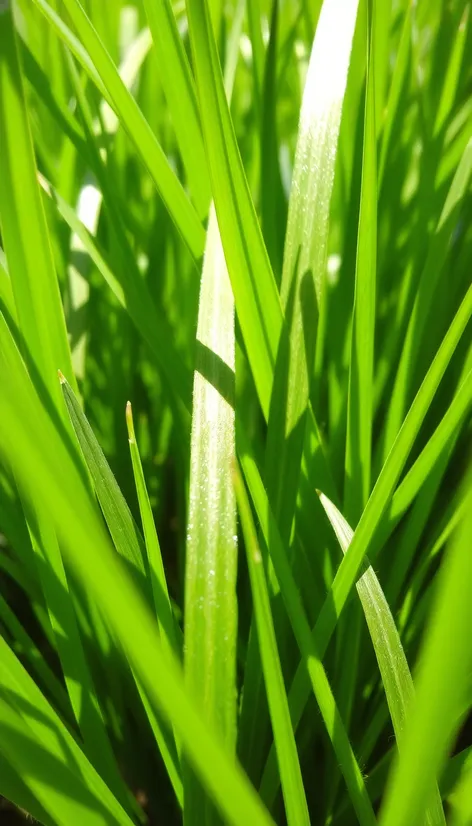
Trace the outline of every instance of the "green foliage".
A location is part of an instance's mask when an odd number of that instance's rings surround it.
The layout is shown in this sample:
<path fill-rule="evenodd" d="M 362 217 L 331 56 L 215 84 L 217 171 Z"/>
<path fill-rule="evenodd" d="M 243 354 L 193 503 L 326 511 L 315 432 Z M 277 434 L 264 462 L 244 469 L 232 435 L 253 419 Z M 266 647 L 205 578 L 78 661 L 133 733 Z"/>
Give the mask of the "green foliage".
<path fill-rule="evenodd" d="M 471 525 L 472 289 L 472 32 L 470 0 L 322 0 L 186 0 L 4 0 L 0 10 L 0 797 L 44 826 L 107 826 L 111 824 L 348 826 L 469 825 L 471 816 Z"/>

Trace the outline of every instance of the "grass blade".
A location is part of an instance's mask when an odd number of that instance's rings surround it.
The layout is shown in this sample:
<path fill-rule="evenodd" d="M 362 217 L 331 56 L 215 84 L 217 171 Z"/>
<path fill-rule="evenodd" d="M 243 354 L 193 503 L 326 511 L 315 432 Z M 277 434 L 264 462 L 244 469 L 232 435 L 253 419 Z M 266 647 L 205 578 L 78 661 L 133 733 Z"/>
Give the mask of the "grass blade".
<path fill-rule="evenodd" d="M 235 452 L 234 417 L 234 304 L 215 213 L 211 211 L 200 296 L 192 426 L 189 507 L 186 552 L 185 611 L 185 674 L 188 688 L 197 699 L 206 718 L 212 722 L 230 751 L 234 750 L 236 734 L 236 670 L 237 607 L 236 590 L 237 554 L 236 509 L 231 473 Z M 199 824 L 216 822 L 213 807 L 190 772 L 185 782 L 185 822 Z"/>

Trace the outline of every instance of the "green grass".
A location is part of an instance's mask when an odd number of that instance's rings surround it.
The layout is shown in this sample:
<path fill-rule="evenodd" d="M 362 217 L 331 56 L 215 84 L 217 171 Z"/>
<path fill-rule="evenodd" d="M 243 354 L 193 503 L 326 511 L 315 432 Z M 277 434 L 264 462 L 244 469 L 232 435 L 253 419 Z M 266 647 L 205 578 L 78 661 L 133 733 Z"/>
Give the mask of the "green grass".
<path fill-rule="evenodd" d="M 29 817 L 46 826 L 220 826 L 351 826 L 470 826 L 472 791 L 471 501 L 472 367 L 472 30 L 470 0 L 228 0 L 9 0 L 0 8 L 0 822 Z"/>

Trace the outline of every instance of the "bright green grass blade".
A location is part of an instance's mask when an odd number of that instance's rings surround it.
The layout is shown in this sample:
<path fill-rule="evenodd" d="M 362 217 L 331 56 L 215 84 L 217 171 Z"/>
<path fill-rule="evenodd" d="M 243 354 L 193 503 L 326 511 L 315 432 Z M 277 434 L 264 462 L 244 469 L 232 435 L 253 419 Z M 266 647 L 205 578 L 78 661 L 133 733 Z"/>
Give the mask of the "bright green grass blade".
<path fill-rule="evenodd" d="M 260 403 L 266 417 L 268 413 L 276 351 L 282 324 L 282 314 L 276 286 L 245 175 L 226 98 L 208 7 L 206 0 L 191 0 L 187 5 L 190 35 L 203 131 L 217 217 L 239 320 Z"/>
<path fill-rule="evenodd" d="M 161 67 L 164 91 L 185 167 L 188 175 L 189 185 L 200 217 L 204 218 L 207 213 L 211 196 L 208 170 L 193 79 L 185 50 L 177 26 L 170 0 L 144 0 L 144 6 Z"/>
<path fill-rule="evenodd" d="M 369 21 L 367 83 L 365 106 L 362 175 L 357 247 L 355 289 L 349 377 L 347 430 L 344 490 L 344 506 L 349 518 L 356 524 L 368 499 L 371 488 L 371 458 L 373 403 L 373 380 L 376 292 L 377 218 L 377 179 L 375 91 L 374 80 L 375 72 L 373 36 L 376 16 L 375 11 Z M 369 3 L 369 14 L 374 9 Z"/>
<path fill-rule="evenodd" d="M 337 0 L 324 0 L 313 45 L 302 104 L 289 208 L 282 277 L 281 296 L 287 323 L 278 352 L 268 429 L 266 474 L 269 495 L 284 543 L 289 539 L 295 505 L 305 433 L 306 412 L 309 399 L 319 307 L 323 300 L 329 225 L 329 212 L 341 115 L 357 12 L 357 0 L 342 4 Z"/>
<path fill-rule="evenodd" d="M 85 250 L 122 306 L 126 309 L 140 334 L 149 346 L 171 387 L 187 409 L 190 405 L 190 374 L 180 355 L 172 344 L 173 335 L 169 323 L 153 300 L 147 287 L 132 258 L 132 266 L 118 275 L 114 272 L 105 255 L 72 208 L 45 179 L 41 178 L 43 187 L 53 200 L 60 214 L 80 240 Z"/>
<path fill-rule="evenodd" d="M 152 46 L 152 37 L 149 28 L 146 27 L 135 37 L 129 45 L 125 54 L 119 66 L 118 70 L 120 77 L 127 88 L 131 89 L 139 77 L 141 69 Z M 108 103 L 104 100 L 101 104 L 101 114 L 104 128 L 107 133 L 116 133 L 119 126 L 119 119 Z"/>
<path fill-rule="evenodd" d="M 384 432 L 383 449 L 383 462 L 385 460 L 401 425 L 408 402 L 414 366 L 420 344 L 427 324 L 428 314 L 432 299 L 447 253 L 451 238 L 454 232 L 463 198 L 468 190 L 472 169 L 472 139 L 466 147 L 449 190 L 435 233 L 430 242 L 428 256 L 419 283 L 415 292 L 414 303 L 409 317 L 408 326 L 402 349 L 400 361 L 390 399 Z"/>
<path fill-rule="evenodd" d="M 156 628 L 144 603 L 112 550 L 99 518 L 84 490 L 77 470 L 32 390 L 18 352 L 0 317 L 0 363 L 4 391 L 0 396 L 0 413 L 3 424 L 0 434 L 0 452 L 4 460 L 13 462 L 21 494 L 32 500 L 54 519 L 55 527 L 78 577 L 89 594 L 94 599 L 119 640 L 130 663 L 139 677 L 155 710 L 163 712 L 177 730 L 185 753 L 209 790 L 227 822 L 236 826 L 270 826 L 272 821 L 234 758 L 230 756 L 211 726 L 201 718 L 194 700 L 185 689 L 183 676 L 175 661 L 164 654 Z"/>
<path fill-rule="evenodd" d="M 160 546 L 145 480 L 134 428 L 131 403 L 127 402 L 126 417 L 130 450 L 134 476 L 144 534 L 147 559 L 150 575 L 155 611 L 161 633 L 162 645 L 172 652 L 176 657 L 180 657 L 182 647 L 181 633 L 174 617 L 168 591 L 166 578 Z"/>
<path fill-rule="evenodd" d="M 448 747 L 459 724 L 472 663 L 472 652 L 468 631 L 472 624 L 472 604 L 470 598 L 470 538 L 472 534 L 471 480 L 469 474 L 466 493 L 469 503 L 466 515 L 451 544 L 439 576 L 439 584 L 415 679 L 416 699 L 412 705 L 410 722 L 406 730 L 403 749 L 392 771 L 383 806 L 382 824 L 386 826 L 404 826 L 413 822 L 420 822 L 430 798 L 433 784 L 441 769 Z"/>
<path fill-rule="evenodd" d="M 366 570 L 356 584 L 357 589 L 369 630 L 378 664 L 400 754 L 402 750 L 404 733 L 414 692 L 413 683 L 408 664 L 394 620 L 375 572 L 365 559 Z M 341 548 L 345 555 L 353 536 L 352 529 L 339 511 L 328 498 L 321 493 L 320 500 L 335 532 Z M 445 824 L 445 820 L 438 789 L 436 788 L 426 814 L 425 822 L 433 826 L 437 824 Z"/>
<path fill-rule="evenodd" d="M 76 435 L 87 467 L 91 475 L 97 496 L 116 549 L 119 554 L 129 565 L 129 569 L 136 575 L 141 588 L 147 594 L 148 590 L 144 583 L 146 575 L 145 550 L 143 539 L 100 446 L 77 399 L 65 377 L 60 372 L 59 379 L 64 399 L 73 429 Z"/>
<path fill-rule="evenodd" d="M 261 113 L 262 90 L 263 86 L 265 61 L 264 46 L 261 25 L 261 10 L 259 0 L 252 0 L 246 4 L 247 8 L 247 16 L 248 28 L 252 49 L 253 97 L 254 95 L 254 106 L 256 117 L 259 118 Z"/>
<path fill-rule="evenodd" d="M 472 286 L 468 292 L 451 325 L 414 401 L 364 510 L 348 551 L 340 565 L 313 630 L 313 643 L 320 657 L 324 656 L 339 616 L 356 581 L 365 554 L 384 513 L 416 437 L 441 379 L 472 314 Z M 303 662 L 298 668 L 289 692 L 289 700 L 293 726 L 298 726 L 309 695 L 309 687 Z"/>
<path fill-rule="evenodd" d="M 197 260 L 202 256 L 204 244 L 204 230 L 193 207 L 170 165 L 160 145 L 136 102 L 122 81 L 115 66 L 80 4 L 74 0 L 65 0 L 65 6 L 86 48 L 77 49 L 75 40 L 66 26 L 57 16 L 45 0 L 34 0 L 35 3 L 86 70 L 92 81 L 96 83 L 98 74 L 100 78 L 98 85 L 99 90 L 113 107 L 154 181 L 165 206 L 193 257 Z"/>
<path fill-rule="evenodd" d="M 237 616 L 236 581 L 237 561 L 236 506 L 231 474 L 235 453 L 234 416 L 234 368 L 235 352 L 233 299 L 215 213 L 211 208 L 207 243 L 202 276 L 197 333 L 196 366 L 194 384 L 190 469 L 189 509 L 187 528 L 185 586 L 185 672 L 187 687 L 230 750 L 234 750 L 236 733 L 236 660 Z M 190 771 L 185 781 L 185 824 L 216 823 L 214 810 Z"/>
<path fill-rule="evenodd" d="M 313 640 L 309 625 L 301 603 L 297 586 L 261 478 L 246 438 L 240 430 L 238 436 L 241 464 L 276 575 L 280 590 L 303 660 L 303 669 L 304 685 L 310 682 L 340 766 L 346 781 L 351 799 L 360 823 L 375 824 L 375 817 L 367 794 L 362 776 L 333 696 L 324 668 Z M 275 755 L 270 755 L 261 785 L 261 793 L 264 800 L 272 803 L 276 794 L 279 780 L 276 769 Z M 296 729 L 300 718 L 294 717 L 291 705 L 292 726 Z"/>
<path fill-rule="evenodd" d="M 269 593 L 261 554 L 248 498 L 239 469 L 236 466 L 234 478 L 235 489 L 244 537 L 253 598 L 255 618 L 271 720 L 288 825 L 293 826 L 301 826 L 310 822 L 298 755 L 290 718 L 289 709 L 272 616 Z"/>
<path fill-rule="evenodd" d="M 62 823 L 84 822 L 101 826 L 109 823 L 130 826 L 131 821 L 83 753 L 67 729 L 3 639 L 0 636 L 0 713 L 2 724 L 2 751 L 34 795 L 57 822 Z"/>

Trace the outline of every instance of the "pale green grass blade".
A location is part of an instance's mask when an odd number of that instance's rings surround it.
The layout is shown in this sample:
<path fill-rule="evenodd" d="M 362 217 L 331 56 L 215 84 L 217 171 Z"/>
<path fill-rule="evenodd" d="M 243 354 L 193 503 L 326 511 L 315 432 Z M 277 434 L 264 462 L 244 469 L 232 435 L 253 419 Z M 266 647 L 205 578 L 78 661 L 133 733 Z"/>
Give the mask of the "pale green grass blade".
<path fill-rule="evenodd" d="M 206 0 L 190 0 L 187 7 L 200 112 L 215 205 L 219 227 L 243 338 L 262 409 L 267 418 L 276 352 L 282 324 L 282 312 L 275 282 L 245 175 L 226 98 L 209 11 Z"/>
<path fill-rule="evenodd" d="M 402 753 L 404 733 L 414 694 L 413 682 L 408 664 L 394 620 L 376 574 L 365 559 L 366 570 L 357 582 L 356 586 L 362 606 L 376 656 L 400 754 Z M 321 493 L 320 500 L 335 532 L 343 553 L 347 551 L 353 536 L 353 531 L 342 515 L 329 499 Z M 426 814 L 425 822 L 433 826 L 437 824 L 445 824 L 445 820 L 438 789 L 436 788 Z"/>
<path fill-rule="evenodd" d="M 463 154 L 450 188 L 434 235 L 430 243 L 428 256 L 415 293 L 414 302 L 409 318 L 407 330 L 391 396 L 385 425 L 383 447 L 383 462 L 385 460 L 401 425 L 409 399 L 413 368 L 427 323 L 428 313 L 436 285 L 440 276 L 452 234 L 455 230 L 462 201 L 468 189 L 472 170 L 472 141 L 470 141 Z"/>
<path fill-rule="evenodd" d="M 76 39 L 70 37 L 70 31 L 50 7 L 45 0 L 33 0 L 89 74 L 95 84 L 99 75 L 98 88 L 112 105 L 149 172 L 170 215 L 192 255 L 198 260 L 203 253 L 204 239 L 204 231 L 196 213 L 149 125 L 134 99 L 119 76 L 118 71 L 80 4 L 74 0 L 68 0 L 65 4 L 85 48 L 76 48 Z"/>
<path fill-rule="evenodd" d="M 142 465 L 134 428 L 131 403 L 127 402 L 126 417 L 131 458 L 144 534 L 147 559 L 150 575 L 155 611 L 161 633 L 162 644 L 177 657 L 180 657 L 182 645 L 181 633 L 174 617 L 168 591 L 166 578 L 159 541 L 147 489 Z"/>
<path fill-rule="evenodd" d="M 367 70 L 361 191 L 357 246 L 355 287 L 349 380 L 344 495 L 345 512 L 355 525 L 368 499 L 371 488 L 371 467 L 373 400 L 374 341 L 375 335 L 376 283 L 377 231 L 377 176 L 375 91 L 374 78 L 376 70 L 373 35 L 376 30 L 376 12 L 373 4 L 369 4 L 368 35 L 368 63 Z M 379 8 L 377 16 L 382 14 Z"/>
<path fill-rule="evenodd" d="M 258 469 L 243 433 L 239 432 L 238 436 L 242 469 L 253 501 L 285 605 L 303 660 L 303 687 L 311 685 L 348 788 L 351 799 L 360 823 L 375 824 L 375 818 L 361 773 L 334 698 L 320 657 L 312 638 L 311 632 L 285 550 Z M 272 753 L 269 758 L 261 785 L 261 795 L 271 804 L 275 797 L 279 781 L 276 769 L 275 757 Z M 292 725 L 295 730 L 300 720 L 293 708 L 289 697 Z"/>
<path fill-rule="evenodd" d="M 215 212 L 211 211 L 200 293 L 190 459 L 189 506 L 187 529 L 185 587 L 185 674 L 187 687 L 230 750 L 234 750 L 236 737 L 236 660 L 237 614 L 236 584 L 237 562 L 236 506 L 232 480 L 232 465 L 235 455 L 234 373 L 235 353 L 234 322 L 234 304 Z M 213 807 L 190 771 L 185 781 L 184 823 L 197 825 L 217 822 Z"/>
<path fill-rule="evenodd" d="M 0 412 L 4 426 L 0 432 L 0 452 L 5 461 L 13 460 L 19 486 L 24 496 L 35 499 L 54 520 L 55 527 L 78 577 L 100 608 L 126 653 L 127 658 L 142 682 L 153 708 L 164 713 L 177 730 L 185 753 L 214 798 L 226 821 L 234 826 L 269 826 L 272 821 L 234 758 L 230 756 L 211 726 L 202 719 L 195 703 L 184 687 L 184 678 L 176 662 L 164 654 L 155 625 L 145 605 L 114 554 L 99 518 L 83 488 L 76 469 L 32 391 L 18 352 L 8 334 L 1 338 L 0 365 L 4 379 L 4 391 L 0 396 Z"/>
<path fill-rule="evenodd" d="M 269 495 L 284 543 L 289 538 L 296 498 L 305 433 L 306 414 L 313 370 L 318 314 L 323 300 L 329 226 L 329 213 L 341 116 L 357 12 L 357 0 L 347 3 L 336 0 L 324 0 L 312 49 L 301 110 L 288 216 L 281 287 L 281 297 L 287 323 L 278 352 L 268 429 L 266 474 Z"/>
<path fill-rule="evenodd" d="M 3 736 L 2 751 L 34 795 L 57 822 L 71 823 L 78 820 L 99 826 L 109 823 L 131 826 L 131 821 L 83 753 L 71 735 L 3 639 L 0 637 L 0 709 Z"/>
<path fill-rule="evenodd" d="M 310 822 L 296 744 L 292 728 L 284 680 L 279 655 L 263 561 L 258 542 L 249 502 L 240 471 L 236 466 L 234 480 L 237 501 L 245 542 L 258 637 L 275 746 L 287 819 L 288 826 L 301 826 Z"/>
<path fill-rule="evenodd" d="M 472 315 L 472 286 L 468 292 L 436 356 L 412 405 L 399 434 L 373 490 L 356 530 L 348 552 L 341 562 L 312 633 L 314 645 L 320 657 L 324 656 L 339 616 L 357 579 L 365 554 L 384 513 L 420 427 L 450 359 Z M 298 668 L 289 692 L 289 700 L 294 727 L 299 722 L 309 696 L 309 687 L 303 662 Z"/>
<path fill-rule="evenodd" d="M 404 747 L 392 771 L 383 807 L 382 824 L 400 826 L 420 821 L 430 799 L 433 784 L 441 769 L 448 747 L 459 724 L 464 705 L 465 692 L 469 685 L 472 654 L 468 632 L 472 624 L 472 604 L 470 598 L 470 538 L 472 534 L 470 474 L 466 493 L 469 503 L 466 515 L 451 544 L 439 576 L 440 580 L 415 679 L 416 699 L 412 707 L 410 721 L 405 734 Z"/>
<path fill-rule="evenodd" d="M 194 83 L 187 56 L 177 26 L 170 0 L 162 0 L 158 2 L 151 0 L 144 0 L 144 6 L 161 67 L 164 91 L 185 167 L 188 175 L 190 189 L 199 215 L 204 218 L 207 214 L 211 196 L 208 171 Z"/>

